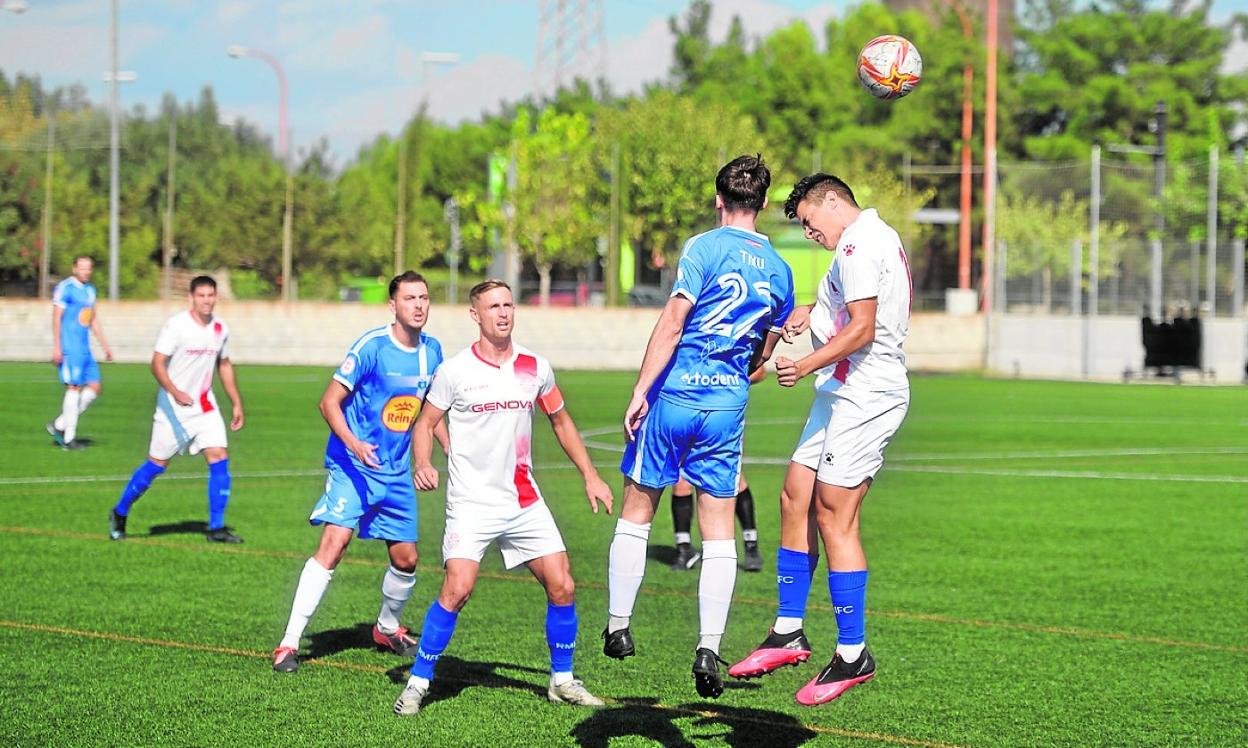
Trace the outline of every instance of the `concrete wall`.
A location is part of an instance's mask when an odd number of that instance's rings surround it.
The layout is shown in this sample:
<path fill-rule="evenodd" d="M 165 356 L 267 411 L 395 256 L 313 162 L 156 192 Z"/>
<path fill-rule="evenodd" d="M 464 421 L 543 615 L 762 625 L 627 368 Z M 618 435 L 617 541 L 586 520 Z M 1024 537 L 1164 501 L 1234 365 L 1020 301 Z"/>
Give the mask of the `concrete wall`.
<path fill-rule="evenodd" d="M 231 353 L 237 363 L 336 365 L 360 333 L 392 320 L 385 306 L 355 304 L 302 302 L 288 306 L 266 302 L 222 302 L 216 311 L 232 326 Z M 606 309 L 521 307 L 517 319 L 516 340 L 546 356 L 560 369 L 637 369 L 659 310 L 655 309 Z M 911 335 L 906 348 L 915 370 L 955 371 L 982 367 L 984 328 L 982 318 L 919 314 L 912 320 Z M 164 319 L 186 308 L 185 302 L 99 302 L 98 314 L 117 361 L 149 362 L 155 338 Z M 0 299 L 0 360 L 47 360 L 51 350 L 50 303 L 33 300 Z M 439 306 L 432 309 L 428 330 L 439 338 L 450 355 L 476 340 L 477 330 L 464 307 Z M 810 350 L 808 335 L 796 344 L 779 348 L 784 355 L 802 355 Z"/>

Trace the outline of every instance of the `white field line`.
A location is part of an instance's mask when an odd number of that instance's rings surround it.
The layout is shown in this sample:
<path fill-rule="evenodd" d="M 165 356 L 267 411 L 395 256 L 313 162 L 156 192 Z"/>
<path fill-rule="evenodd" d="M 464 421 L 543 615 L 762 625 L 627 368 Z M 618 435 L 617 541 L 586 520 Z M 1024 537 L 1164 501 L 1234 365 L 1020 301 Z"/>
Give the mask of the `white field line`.
<path fill-rule="evenodd" d="M 0 486 L 35 485 L 65 483 L 122 482 L 130 480 L 130 475 L 88 475 L 84 476 L 37 476 L 10 478 L 0 478 Z M 233 479 L 253 479 L 295 477 L 310 477 L 325 476 L 326 469 L 315 469 L 272 471 L 240 472 L 232 475 Z M 206 480 L 207 472 L 195 472 L 160 476 L 159 481 L 182 480 Z M 563 462 L 532 466 L 534 471 L 539 472 L 558 470 L 572 470 L 576 467 L 569 462 Z M 615 462 L 607 463 L 597 462 L 594 466 L 601 469 L 618 467 Z"/>

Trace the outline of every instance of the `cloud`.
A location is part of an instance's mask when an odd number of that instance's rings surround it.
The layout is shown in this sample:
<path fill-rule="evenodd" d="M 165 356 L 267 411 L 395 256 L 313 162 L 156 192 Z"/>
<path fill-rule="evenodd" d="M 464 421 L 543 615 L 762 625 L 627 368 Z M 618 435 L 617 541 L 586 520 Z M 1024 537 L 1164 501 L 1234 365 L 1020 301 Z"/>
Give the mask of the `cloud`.
<path fill-rule="evenodd" d="M 230 25 L 235 23 L 250 14 L 251 10 L 250 4 L 241 0 L 231 0 L 220 5 L 215 14 L 215 20 L 222 25 Z"/>
<path fill-rule="evenodd" d="M 97 22 L 58 22 L 41 18 L 21 19 L 21 25 L 7 23 L 0 33 L 0 69 L 11 71 L 21 70 L 35 72 L 46 78 L 75 77 L 88 86 L 99 81 L 110 65 L 108 16 L 101 16 Z M 123 68 L 145 48 L 167 36 L 166 30 L 153 24 L 122 24 L 119 35 L 120 62 Z"/>

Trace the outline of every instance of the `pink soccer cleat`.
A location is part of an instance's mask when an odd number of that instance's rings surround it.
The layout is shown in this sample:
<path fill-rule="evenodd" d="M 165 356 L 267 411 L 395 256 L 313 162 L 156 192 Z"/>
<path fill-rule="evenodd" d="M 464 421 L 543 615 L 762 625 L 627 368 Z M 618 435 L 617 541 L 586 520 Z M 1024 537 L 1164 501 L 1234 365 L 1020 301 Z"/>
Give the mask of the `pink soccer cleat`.
<path fill-rule="evenodd" d="M 814 706 L 832 701 L 851 688 L 873 678 L 875 674 L 875 663 L 869 651 L 864 649 L 861 656 L 854 662 L 848 663 L 841 658 L 840 654 L 836 654 L 831 661 L 819 674 L 796 693 L 795 698 L 798 703 L 807 706 Z"/>
<path fill-rule="evenodd" d="M 757 677 L 770 673 L 785 665 L 794 666 L 808 660 L 811 654 L 812 648 L 802 629 L 788 634 L 778 634 L 771 630 L 767 638 L 748 656 L 731 667 L 728 672 L 731 677 L 743 679 Z"/>

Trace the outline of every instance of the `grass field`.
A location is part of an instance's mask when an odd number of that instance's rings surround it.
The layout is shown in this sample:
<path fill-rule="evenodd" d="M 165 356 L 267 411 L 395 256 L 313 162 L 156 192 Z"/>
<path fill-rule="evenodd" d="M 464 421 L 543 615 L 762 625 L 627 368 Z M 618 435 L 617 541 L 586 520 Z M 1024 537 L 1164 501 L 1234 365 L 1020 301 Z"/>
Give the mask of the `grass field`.
<path fill-rule="evenodd" d="M 526 572 L 506 573 L 492 552 L 475 596 L 465 610 L 422 715 L 401 721 L 389 713 L 410 663 L 369 646 L 385 546 L 356 541 L 303 642 L 306 666 L 294 677 L 272 673 L 269 656 L 284 627 L 297 577 L 319 534 L 304 522 L 324 483 L 320 463 L 326 430 L 314 407 L 329 370 L 239 366 L 248 422 L 230 446 L 234 485 L 228 521 L 248 542 L 230 549 L 207 544 L 195 528 L 207 518 L 201 458 L 178 459 L 133 510 L 128 541 L 109 542 L 105 515 L 146 449 L 155 386 L 144 366 L 104 366 L 105 392 L 79 427 L 96 444 L 80 453 L 55 450 L 42 428 L 59 406 L 60 391 L 47 364 L 0 364 L 0 404 L 8 424 L 0 443 L 0 745 L 755 746 L 843 745 L 976 746 L 1230 746 L 1248 742 L 1248 389 L 1132 386 L 916 377 L 911 412 L 865 505 L 863 527 L 872 572 L 867 629 L 880 674 L 832 704 L 810 710 L 794 704 L 793 693 L 830 656 L 836 634 L 819 568 L 807 621 L 817 662 L 729 688 L 719 701 L 700 701 L 688 673 L 696 634 L 696 574 L 668 571 L 670 523 L 664 506 L 651 538 L 651 562 L 634 622 L 640 656 L 618 663 L 602 656 L 598 635 L 605 617 L 606 555 L 614 520 L 592 515 L 548 428 L 537 424 L 537 476 L 563 530 L 579 585 L 578 674 L 611 705 L 596 712 L 552 705 L 544 700 L 547 664 L 543 593 Z M 735 660 L 760 641 L 774 614 L 776 500 L 784 464 L 805 414 L 809 393 L 757 387 L 745 440 L 767 566 L 762 574 L 740 574 L 723 651 Z M 564 372 L 560 384 L 606 478 L 618 491 L 618 423 L 632 374 Z M 404 622 L 416 629 L 440 582 L 441 496 L 421 498 L 421 571 Z"/>

